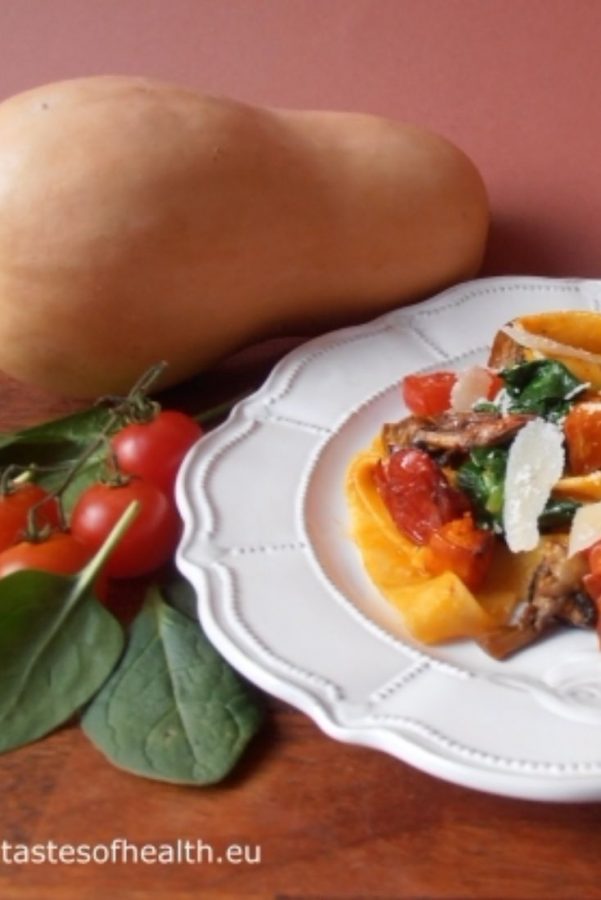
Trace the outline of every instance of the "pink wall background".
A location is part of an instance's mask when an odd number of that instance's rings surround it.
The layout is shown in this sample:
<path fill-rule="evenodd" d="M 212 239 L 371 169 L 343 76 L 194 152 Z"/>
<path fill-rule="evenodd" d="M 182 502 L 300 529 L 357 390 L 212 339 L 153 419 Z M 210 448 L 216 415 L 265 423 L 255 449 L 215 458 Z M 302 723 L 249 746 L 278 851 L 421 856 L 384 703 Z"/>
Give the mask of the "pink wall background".
<path fill-rule="evenodd" d="M 126 73 L 152 75 L 241 100 L 278 106 L 353 109 L 413 121 L 432 127 L 460 144 L 478 164 L 488 185 L 495 220 L 484 273 L 601 276 L 601 2 L 597 0 L 0 0 L 0 98 L 43 82 L 96 73 Z"/>

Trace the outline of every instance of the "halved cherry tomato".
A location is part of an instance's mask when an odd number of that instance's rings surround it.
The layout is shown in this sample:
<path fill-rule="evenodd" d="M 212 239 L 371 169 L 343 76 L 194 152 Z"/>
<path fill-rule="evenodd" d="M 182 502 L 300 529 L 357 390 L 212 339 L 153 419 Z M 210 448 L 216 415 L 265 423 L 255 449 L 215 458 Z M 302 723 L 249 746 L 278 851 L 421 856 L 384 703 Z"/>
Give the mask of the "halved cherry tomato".
<path fill-rule="evenodd" d="M 432 373 L 406 375 L 402 382 L 402 393 L 403 399 L 409 410 L 416 415 L 425 416 L 433 416 L 448 410 L 451 403 L 451 391 L 457 379 L 457 373 L 449 371 L 441 371 Z"/>
<path fill-rule="evenodd" d="M 66 532 L 54 532 L 40 541 L 21 541 L 0 553 L 0 578 L 18 571 L 31 569 L 63 575 L 71 575 L 80 571 L 92 557 L 92 551 Z M 106 599 L 107 589 L 106 576 L 101 572 L 96 584 L 97 595 L 102 599 Z"/>
<path fill-rule="evenodd" d="M 423 450 L 412 448 L 405 448 L 395 451 L 387 460 L 381 460 L 374 470 L 374 482 L 398 529 L 418 544 L 427 543 L 432 533 L 445 523 L 459 517 L 470 508 L 466 495 L 452 486 L 440 466 Z"/>
<path fill-rule="evenodd" d="M 120 471 L 126 474 L 137 476 L 151 482 L 168 494 L 172 493 L 177 473 L 185 455 L 192 445 L 202 436 L 203 432 L 199 424 L 189 416 L 181 412 L 172 410 L 163 410 L 148 422 L 128 424 L 112 437 L 111 444 Z"/>
<path fill-rule="evenodd" d="M 585 474 L 601 468 L 601 403 L 583 402 L 573 406 L 567 414 L 564 424 L 564 431 L 566 439 L 569 468 L 571 474 Z"/>
<path fill-rule="evenodd" d="M 40 486 L 32 482 L 29 482 L 15 486 L 5 494 L 0 494 L 0 551 L 11 546 L 23 538 L 27 527 L 30 510 L 36 505 L 35 521 L 34 525 L 39 529 L 46 527 L 55 528 L 59 526 L 59 508 L 56 499 L 49 497 L 48 493 Z"/>
<path fill-rule="evenodd" d="M 107 575 L 117 578 L 137 577 L 156 570 L 172 557 L 180 535 L 181 523 L 172 500 L 156 486 L 142 479 L 132 478 L 129 482 L 117 485 L 98 483 L 92 485 L 83 492 L 76 503 L 71 516 L 71 530 L 75 538 L 95 552 L 101 546 L 116 523 L 133 500 L 140 504 L 139 513 L 112 552 L 106 564 Z"/>
<path fill-rule="evenodd" d="M 460 518 L 445 523 L 432 533 L 428 542 L 427 567 L 435 574 L 440 574 L 445 571 L 451 571 L 458 575 L 465 585 L 473 590 L 481 586 L 491 564 L 495 545 L 495 535 L 490 531 L 476 527 L 470 514 L 468 514 Z"/>

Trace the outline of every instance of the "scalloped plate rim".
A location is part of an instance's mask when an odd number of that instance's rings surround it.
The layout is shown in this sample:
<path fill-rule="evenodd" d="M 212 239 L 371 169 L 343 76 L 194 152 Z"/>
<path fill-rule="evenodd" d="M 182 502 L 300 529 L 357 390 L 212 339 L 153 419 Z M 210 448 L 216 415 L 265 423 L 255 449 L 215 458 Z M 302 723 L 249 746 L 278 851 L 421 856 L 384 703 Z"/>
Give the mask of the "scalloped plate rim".
<path fill-rule="evenodd" d="M 234 407 L 227 420 L 202 439 L 188 454 L 178 476 L 176 495 L 184 526 L 176 557 L 177 566 L 196 590 L 198 618 L 208 637 L 228 662 L 256 685 L 307 714 L 324 732 L 334 739 L 383 751 L 420 770 L 458 785 L 495 794 L 524 799 L 569 802 L 601 800 L 601 776 L 527 773 L 493 770 L 460 760 L 451 760 L 385 727 L 371 728 L 354 727 L 337 721 L 335 710 L 308 689 L 285 679 L 245 654 L 241 637 L 222 624 L 211 608 L 212 601 L 206 592 L 205 568 L 209 561 L 195 562 L 189 557 L 200 532 L 195 524 L 199 509 L 187 490 L 187 482 L 191 471 L 203 463 L 207 439 L 218 446 L 241 421 L 245 422 L 245 412 L 250 406 L 270 397 L 286 374 L 303 361 L 344 340 L 375 330 L 388 322 L 420 317 L 448 301 L 461 302 L 472 293 L 496 289 L 510 291 L 515 288 L 535 288 L 540 285 L 601 288 L 601 281 L 589 278 L 550 278 L 535 276 L 493 276 L 460 283 L 418 303 L 392 310 L 364 323 L 334 330 L 312 339 L 293 349 L 277 363 L 261 387 Z M 347 414 L 342 413 L 339 419 L 344 420 Z"/>

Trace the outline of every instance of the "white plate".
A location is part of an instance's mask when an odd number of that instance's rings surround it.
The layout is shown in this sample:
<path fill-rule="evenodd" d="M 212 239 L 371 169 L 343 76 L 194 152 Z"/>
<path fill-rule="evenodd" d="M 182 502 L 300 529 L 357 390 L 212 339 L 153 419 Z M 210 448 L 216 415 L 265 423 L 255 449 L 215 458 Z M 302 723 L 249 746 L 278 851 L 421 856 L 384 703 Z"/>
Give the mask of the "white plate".
<path fill-rule="evenodd" d="M 259 686 L 306 712 L 331 737 L 383 750 L 424 771 L 462 785 L 499 794 L 542 800 L 601 800 L 601 656 L 594 631 L 567 630 L 503 663 L 494 661 L 468 641 L 430 649 L 408 640 L 397 614 L 371 585 L 349 540 L 343 486 L 344 472 L 353 454 L 368 444 L 383 422 L 403 415 L 398 385 L 403 374 L 431 368 L 459 367 L 485 359 L 495 330 L 514 316 L 536 310 L 600 307 L 601 281 L 495 277 L 462 284 L 416 306 L 396 310 L 366 325 L 333 332 L 297 348 L 278 365 L 260 391 L 238 405 L 224 425 L 205 436 L 190 453 L 180 473 L 177 492 L 185 527 L 177 563 L 196 588 L 200 621 L 212 641 L 230 663 Z"/>

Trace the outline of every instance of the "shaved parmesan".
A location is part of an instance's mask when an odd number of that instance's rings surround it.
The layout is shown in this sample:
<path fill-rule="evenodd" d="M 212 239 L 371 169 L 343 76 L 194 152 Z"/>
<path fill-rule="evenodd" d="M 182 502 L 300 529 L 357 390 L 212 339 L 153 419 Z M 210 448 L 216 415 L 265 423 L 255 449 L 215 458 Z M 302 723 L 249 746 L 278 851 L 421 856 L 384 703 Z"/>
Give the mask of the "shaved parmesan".
<path fill-rule="evenodd" d="M 562 430 L 556 425 L 537 418 L 529 422 L 519 431 L 510 448 L 507 461 L 504 491 L 503 524 L 507 545 L 512 552 L 528 551 L 536 547 L 540 538 L 538 520 L 555 484 L 562 477 L 565 461 Z"/>
<path fill-rule="evenodd" d="M 482 366 L 472 366 L 459 374 L 452 388 L 450 396 L 452 410 L 460 412 L 469 412 L 477 402 L 486 399 L 492 382 L 492 376 L 489 370 Z"/>
<path fill-rule="evenodd" d="M 574 516 L 568 542 L 568 555 L 572 556 L 588 548 L 601 539 L 601 502 L 596 502 L 582 506 L 576 512 Z"/>
<path fill-rule="evenodd" d="M 559 342 L 547 337 L 530 332 L 517 324 L 511 323 L 500 329 L 518 345 L 556 357 L 574 358 L 601 365 L 601 355 L 583 349 Z"/>

